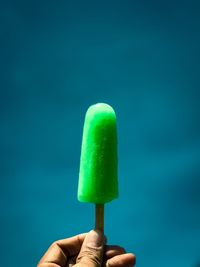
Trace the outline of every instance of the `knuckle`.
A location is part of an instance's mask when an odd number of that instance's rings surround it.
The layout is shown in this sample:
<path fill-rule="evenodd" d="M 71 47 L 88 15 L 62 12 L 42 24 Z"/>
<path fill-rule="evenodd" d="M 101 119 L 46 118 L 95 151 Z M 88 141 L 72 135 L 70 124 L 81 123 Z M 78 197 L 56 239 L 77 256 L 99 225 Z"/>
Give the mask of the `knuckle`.
<path fill-rule="evenodd" d="M 92 248 L 85 250 L 81 252 L 80 253 L 77 258 L 77 263 L 81 262 L 82 263 L 86 265 L 87 267 L 89 263 L 91 266 L 100 267 L 101 265 L 101 258 L 99 253 L 100 252 L 95 249 L 90 249 Z"/>
<path fill-rule="evenodd" d="M 52 248 L 57 247 L 58 247 L 59 239 L 58 241 L 54 241 L 50 246 L 51 248 L 54 247 Z"/>

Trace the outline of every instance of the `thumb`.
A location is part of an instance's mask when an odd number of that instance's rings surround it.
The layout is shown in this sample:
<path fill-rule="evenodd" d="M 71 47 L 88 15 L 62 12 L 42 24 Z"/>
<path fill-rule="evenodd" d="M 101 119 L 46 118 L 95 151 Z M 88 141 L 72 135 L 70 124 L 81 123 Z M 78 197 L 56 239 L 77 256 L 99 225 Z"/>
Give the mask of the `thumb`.
<path fill-rule="evenodd" d="M 76 264 L 75 266 L 78 267 L 100 267 L 102 262 L 103 254 L 104 241 L 104 237 L 102 232 L 98 230 L 91 230 L 86 236 L 83 243 L 79 254 L 77 257 Z"/>

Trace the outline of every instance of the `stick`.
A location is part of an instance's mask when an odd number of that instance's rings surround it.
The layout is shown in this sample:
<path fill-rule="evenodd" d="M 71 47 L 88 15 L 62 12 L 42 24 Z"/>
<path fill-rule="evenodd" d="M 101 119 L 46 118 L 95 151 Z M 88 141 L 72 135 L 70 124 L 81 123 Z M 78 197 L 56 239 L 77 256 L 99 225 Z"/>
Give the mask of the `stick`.
<path fill-rule="evenodd" d="M 101 230 L 104 234 L 104 204 L 96 204 L 95 207 L 95 229 Z"/>

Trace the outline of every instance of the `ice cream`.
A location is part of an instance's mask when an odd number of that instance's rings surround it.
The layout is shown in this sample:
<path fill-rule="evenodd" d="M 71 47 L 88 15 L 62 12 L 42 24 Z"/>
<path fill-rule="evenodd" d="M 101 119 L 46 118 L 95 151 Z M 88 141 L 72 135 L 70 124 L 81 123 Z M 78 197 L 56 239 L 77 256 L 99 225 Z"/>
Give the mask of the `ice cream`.
<path fill-rule="evenodd" d="M 107 104 L 99 103 L 89 107 L 86 114 L 83 132 L 80 166 L 78 189 L 78 200 L 82 202 L 89 202 L 97 204 L 104 204 L 118 197 L 118 179 L 117 166 L 118 162 L 117 157 L 117 137 L 116 116 L 112 107 Z"/>

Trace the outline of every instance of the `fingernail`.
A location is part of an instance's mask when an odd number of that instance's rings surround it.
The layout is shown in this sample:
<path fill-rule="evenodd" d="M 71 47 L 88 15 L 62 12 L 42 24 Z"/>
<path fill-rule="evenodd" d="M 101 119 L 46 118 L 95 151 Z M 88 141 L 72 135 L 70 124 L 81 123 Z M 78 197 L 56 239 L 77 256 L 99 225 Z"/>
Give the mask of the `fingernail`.
<path fill-rule="evenodd" d="M 97 248 L 103 245 L 104 241 L 104 238 L 102 233 L 98 230 L 92 230 L 88 233 L 86 241 L 87 245 L 87 246 Z"/>

